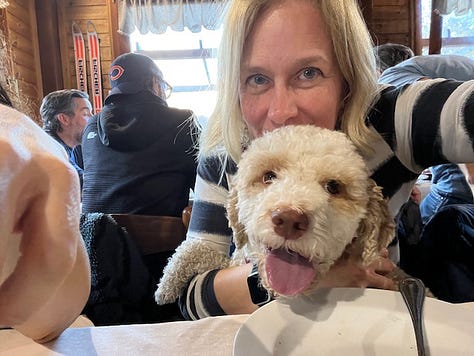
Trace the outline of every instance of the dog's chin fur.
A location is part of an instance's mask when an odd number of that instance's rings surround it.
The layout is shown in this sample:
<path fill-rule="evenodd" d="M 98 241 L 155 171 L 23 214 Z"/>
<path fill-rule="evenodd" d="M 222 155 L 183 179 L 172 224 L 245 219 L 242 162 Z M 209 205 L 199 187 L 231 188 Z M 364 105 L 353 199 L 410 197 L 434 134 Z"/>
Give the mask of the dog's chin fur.
<path fill-rule="evenodd" d="M 250 260 L 258 261 L 262 283 L 265 288 L 273 290 L 266 272 L 266 256 L 272 249 L 284 249 L 297 253 L 310 261 L 315 270 L 315 276 L 310 287 L 300 293 L 309 293 L 350 244 L 352 252 L 359 256 L 362 264 L 369 264 L 393 237 L 394 227 L 380 189 L 370 178 L 365 163 L 345 134 L 311 126 L 288 126 L 271 132 L 253 141 L 249 148 L 243 153 L 237 173 L 231 183 L 231 192 L 227 208 L 230 224 L 234 232 L 236 250 L 231 263 L 235 265 Z M 287 239 L 276 232 L 271 213 L 284 210 L 289 210 L 306 215 L 308 224 L 299 238 Z M 265 175 L 272 171 L 272 180 Z M 338 189 L 333 189 L 335 181 Z"/>

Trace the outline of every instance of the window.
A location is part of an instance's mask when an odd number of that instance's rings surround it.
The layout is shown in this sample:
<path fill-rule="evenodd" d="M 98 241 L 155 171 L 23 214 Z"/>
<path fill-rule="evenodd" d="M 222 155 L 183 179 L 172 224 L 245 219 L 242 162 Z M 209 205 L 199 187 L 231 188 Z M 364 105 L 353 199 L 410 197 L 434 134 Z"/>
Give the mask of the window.
<path fill-rule="evenodd" d="M 214 31 L 203 29 L 197 33 L 193 33 L 187 29 L 181 32 L 168 30 L 165 34 L 151 34 L 142 35 L 137 31 L 131 34 L 131 51 L 145 54 L 153 58 L 163 73 L 165 79 L 173 88 L 173 92 L 167 101 L 170 106 L 181 108 L 191 109 L 200 119 L 205 120 L 212 112 L 216 100 L 217 54 L 222 28 Z"/>
<path fill-rule="evenodd" d="M 442 38 L 443 38 L 441 50 L 441 54 L 454 54 L 463 55 L 474 59 L 474 12 L 471 8 L 465 15 L 458 16 L 453 12 L 447 15 L 442 15 Z M 432 0 L 421 0 L 422 8 L 422 54 L 428 54 L 428 50 L 431 18 L 431 7 Z"/>

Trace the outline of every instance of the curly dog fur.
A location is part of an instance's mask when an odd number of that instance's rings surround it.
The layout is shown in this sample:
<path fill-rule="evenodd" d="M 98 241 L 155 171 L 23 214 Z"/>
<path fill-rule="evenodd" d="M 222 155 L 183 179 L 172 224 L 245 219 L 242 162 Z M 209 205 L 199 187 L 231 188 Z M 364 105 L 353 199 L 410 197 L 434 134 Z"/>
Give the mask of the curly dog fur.
<path fill-rule="evenodd" d="M 275 130 L 254 141 L 250 147 L 244 152 L 231 189 L 228 207 L 228 217 L 233 230 L 236 250 L 231 264 L 238 264 L 250 260 L 257 260 L 263 286 L 279 295 L 291 296 L 311 291 L 336 260 L 350 247 L 351 252 L 359 256 L 362 263 L 367 266 L 377 257 L 381 249 L 387 246 L 394 236 L 394 224 L 380 189 L 369 177 L 369 173 L 363 160 L 347 137 L 342 133 L 311 126 L 290 126 Z"/>
<path fill-rule="evenodd" d="M 350 247 L 352 252 L 358 255 L 363 264 L 368 265 L 394 237 L 394 225 L 379 187 L 369 177 L 369 173 L 364 162 L 349 139 L 342 133 L 311 126 L 289 126 L 272 131 L 255 140 L 243 154 L 236 174 L 231 182 L 231 189 L 227 208 L 229 221 L 234 233 L 235 252 L 231 259 L 213 250 L 196 240 L 186 240 L 178 248 L 166 267 L 155 294 L 158 304 L 173 302 L 180 295 L 191 278 L 195 275 L 209 270 L 243 263 L 251 260 L 259 262 L 259 270 L 264 287 L 280 295 L 294 295 L 309 292 L 337 259 Z M 278 267 L 288 271 L 282 274 L 277 271 Z"/>

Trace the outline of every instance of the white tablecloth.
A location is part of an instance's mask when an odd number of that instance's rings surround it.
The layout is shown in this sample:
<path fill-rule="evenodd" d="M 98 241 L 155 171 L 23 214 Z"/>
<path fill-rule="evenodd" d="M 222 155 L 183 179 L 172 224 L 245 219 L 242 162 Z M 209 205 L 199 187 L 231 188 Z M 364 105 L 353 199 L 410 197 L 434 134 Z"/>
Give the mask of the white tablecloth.
<path fill-rule="evenodd" d="M 183 321 L 167 323 L 101 327 L 80 327 L 68 328 L 55 340 L 45 344 L 38 344 L 12 329 L 0 330 L 0 355 L 76 355 L 80 356 L 99 355 L 137 355 L 141 356 L 150 355 L 197 355 L 201 356 L 210 355 L 232 355 L 233 340 L 239 328 L 247 319 L 249 315 L 237 315 L 208 318 L 197 321 Z"/>
<path fill-rule="evenodd" d="M 104 327 L 90 327 L 90 322 L 80 318 L 72 326 L 66 330 L 55 340 L 45 344 L 39 344 L 11 329 L 0 330 L 0 355 L 27 356 L 56 355 L 90 356 L 101 355 L 136 355 L 140 356 L 155 355 L 171 355 L 221 356 L 232 355 L 234 337 L 240 327 L 250 315 L 237 315 L 208 318 L 197 321 L 183 321 L 167 323 L 114 326 Z M 465 303 L 464 305 L 474 312 L 474 303 Z"/>

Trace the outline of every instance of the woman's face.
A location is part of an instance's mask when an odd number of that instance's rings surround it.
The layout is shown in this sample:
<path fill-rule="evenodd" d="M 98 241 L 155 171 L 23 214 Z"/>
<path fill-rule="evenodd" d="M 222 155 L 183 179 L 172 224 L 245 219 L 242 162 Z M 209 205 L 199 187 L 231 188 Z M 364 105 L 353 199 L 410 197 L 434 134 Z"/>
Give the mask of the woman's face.
<path fill-rule="evenodd" d="M 257 137 L 263 133 L 285 125 L 310 124 L 334 130 L 342 102 L 344 81 L 333 52 L 331 40 L 324 27 L 324 22 L 319 11 L 306 1 L 287 0 L 271 7 L 260 16 L 246 42 L 242 58 L 240 80 L 240 106 L 251 137 Z"/>

